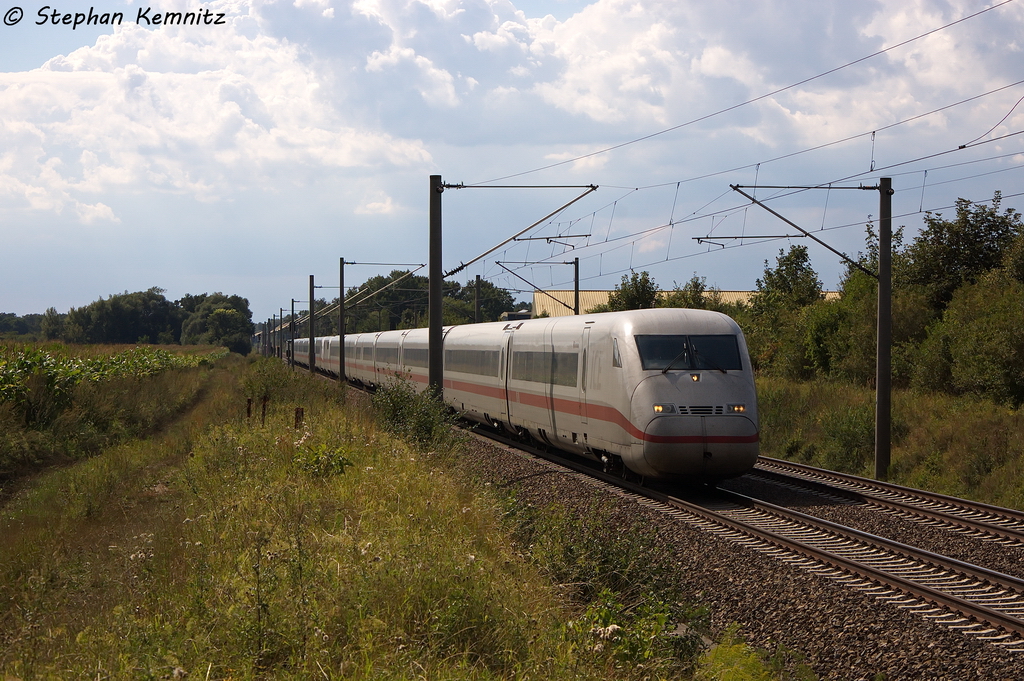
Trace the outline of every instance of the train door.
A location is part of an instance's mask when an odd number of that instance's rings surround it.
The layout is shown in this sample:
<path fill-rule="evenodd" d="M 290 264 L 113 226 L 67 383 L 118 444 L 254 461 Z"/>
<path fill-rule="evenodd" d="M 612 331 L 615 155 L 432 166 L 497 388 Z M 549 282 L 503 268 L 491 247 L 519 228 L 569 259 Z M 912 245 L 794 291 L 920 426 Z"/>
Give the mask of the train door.
<path fill-rule="evenodd" d="M 509 398 L 508 384 L 511 365 L 511 343 L 513 331 L 506 329 L 501 342 L 499 360 L 499 382 L 500 390 L 503 395 L 502 404 L 503 413 L 500 420 L 511 425 L 512 419 L 512 413 L 511 406 L 512 402 Z"/>
<path fill-rule="evenodd" d="M 588 420 L 588 403 L 587 394 L 589 351 L 589 343 L 591 331 L 591 326 L 585 326 L 580 345 L 580 368 L 579 391 L 580 415 L 582 424 L 587 424 Z"/>

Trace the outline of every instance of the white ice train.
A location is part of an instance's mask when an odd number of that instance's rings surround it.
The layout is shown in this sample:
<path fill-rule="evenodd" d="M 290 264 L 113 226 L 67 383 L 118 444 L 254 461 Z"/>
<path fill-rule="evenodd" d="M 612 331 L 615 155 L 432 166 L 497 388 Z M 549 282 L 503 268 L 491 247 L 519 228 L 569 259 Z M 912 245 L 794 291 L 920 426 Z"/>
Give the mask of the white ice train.
<path fill-rule="evenodd" d="M 621 463 L 637 474 L 648 477 L 712 481 L 741 475 L 753 468 L 759 451 L 759 427 L 754 380 L 744 337 L 736 322 L 724 314 L 701 310 L 667 308 L 444 327 L 444 401 L 471 420 L 505 429 L 549 445 L 602 460 L 613 467 Z M 368 385 L 381 385 L 400 375 L 420 391 L 428 384 L 428 330 L 418 329 L 347 335 L 345 339 L 346 378 Z M 316 367 L 324 372 L 339 373 L 339 336 L 315 338 Z M 295 357 L 302 364 L 308 363 L 309 340 L 295 339 Z"/>

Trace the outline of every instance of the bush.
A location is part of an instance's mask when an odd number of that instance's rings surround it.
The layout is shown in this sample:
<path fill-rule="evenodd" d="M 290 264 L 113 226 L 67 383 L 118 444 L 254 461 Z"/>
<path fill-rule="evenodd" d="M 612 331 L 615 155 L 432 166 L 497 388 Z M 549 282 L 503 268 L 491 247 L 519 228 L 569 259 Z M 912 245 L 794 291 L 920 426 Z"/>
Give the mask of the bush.
<path fill-rule="evenodd" d="M 1016 408 L 1024 402 L 1024 329 L 1019 321 L 1024 317 L 1024 285 L 999 270 L 983 277 L 978 283 L 964 286 L 955 293 L 941 321 L 930 327 L 928 337 L 920 347 L 914 381 L 917 386 L 957 393 L 967 392 L 990 396 L 1000 402 Z"/>
<path fill-rule="evenodd" d="M 383 430 L 408 440 L 424 450 L 438 449 L 448 451 L 463 441 L 463 436 L 453 430 L 458 417 L 440 398 L 428 389 L 417 394 L 409 381 L 396 377 L 393 381 L 379 387 L 372 397 L 375 418 Z"/>
<path fill-rule="evenodd" d="M 821 425 L 825 435 L 822 455 L 825 467 L 839 471 L 860 474 L 866 469 L 873 456 L 874 450 L 874 413 L 872 405 L 844 405 L 835 410 L 826 412 L 821 418 Z"/>

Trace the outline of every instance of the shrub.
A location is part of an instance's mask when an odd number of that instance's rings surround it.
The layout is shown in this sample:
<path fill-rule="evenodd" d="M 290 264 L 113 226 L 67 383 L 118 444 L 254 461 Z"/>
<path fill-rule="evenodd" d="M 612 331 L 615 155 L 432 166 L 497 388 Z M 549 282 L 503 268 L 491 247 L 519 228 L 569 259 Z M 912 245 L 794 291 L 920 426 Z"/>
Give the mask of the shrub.
<path fill-rule="evenodd" d="M 375 417 L 383 430 L 408 440 L 425 450 L 435 449 L 448 450 L 462 441 L 463 436 L 452 429 L 457 420 L 457 415 L 443 403 L 439 397 L 429 390 L 417 393 L 408 381 L 397 377 L 390 382 L 378 388 L 372 399 Z"/>
<path fill-rule="evenodd" d="M 874 453 L 874 413 L 871 404 L 853 405 L 842 405 L 837 409 L 826 412 L 821 418 L 821 423 L 825 436 L 824 450 L 822 454 L 826 468 L 851 473 L 861 473 L 866 468 Z"/>

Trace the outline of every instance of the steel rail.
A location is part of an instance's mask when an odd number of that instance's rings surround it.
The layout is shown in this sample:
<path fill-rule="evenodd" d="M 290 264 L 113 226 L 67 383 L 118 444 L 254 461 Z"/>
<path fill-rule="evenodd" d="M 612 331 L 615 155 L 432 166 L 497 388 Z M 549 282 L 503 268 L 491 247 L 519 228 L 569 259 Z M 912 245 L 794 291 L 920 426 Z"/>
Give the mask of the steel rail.
<path fill-rule="evenodd" d="M 789 461 L 761 457 L 754 475 L 783 479 L 793 484 L 886 507 L 890 509 L 960 526 L 971 530 L 1012 540 L 1024 544 L 1024 512 L 954 497 L 813 467 Z"/>
<path fill-rule="evenodd" d="M 661 501 L 740 532 L 757 537 L 767 542 L 813 558 L 825 564 L 842 569 L 859 577 L 897 589 L 907 594 L 1019 636 L 1024 636 L 1024 620 L 983 605 L 941 591 L 914 581 L 837 554 L 731 518 L 711 509 L 661 493 L 647 494 L 650 498 L 662 497 Z M 748 504 L 781 516 L 797 520 L 813 528 L 820 527 L 845 537 L 924 562 L 931 562 L 942 568 L 966 574 L 982 582 L 1024 594 L 1024 580 L 959 561 L 857 530 L 819 519 L 794 511 L 729 492 L 729 496 L 743 499 Z"/>
<path fill-rule="evenodd" d="M 635 495 L 684 512 L 701 519 L 807 557 L 875 584 L 880 584 L 984 624 L 1024 638 L 1024 619 L 1000 611 L 942 591 L 872 566 L 746 523 L 709 508 L 595 469 L 589 465 L 531 447 L 514 440 L 478 429 L 473 429 L 479 434 L 629 492 Z M 1016 592 L 1024 598 L 1024 580 L 973 565 L 784 508 L 735 493 L 717 490 L 734 499 L 743 499 L 745 504 L 817 528 L 838 534 L 881 550 L 893 551 L 901 556 L 967 575 L 981 582 L 980 586 L 989 585 Z"/>
<path fill-rule="evenodd" d="M 722 495 L 731 498 L 742 505 L 797 522 L 817 529 L 821 529 L 909 558 L 928 563 L 972 577 L 983 584 L 995 586 L 1019 593 L 1024 606 L 1024 579 L 1019 578 L 962 561 L 860 530 L 822 519 L 797 511 L 759 500 L 732 491 L 718 490 Z M 1024 620 L 1013 618 L 1021 628 L 1020 633 L 1024 633 Z"/>
<path fill-rule="evenodd" d="M 911 515 L 918 520 L 934 521 L 950 529 L 966 531 L 972 536 L 1003 540 L 1003 544 L 1024 545 L 1024 531 L 1014 529 L 975 520 L 964 516 L 931 509 L 920 505 L 875 496 L 858 490 L 841 487 L 835 487 L 825 482 L 792 475 L 773 470 L 755 469 L 749 476 L 782 484 L 801 490 L 845 499 L 897 512 L 904 519 Z"/>

